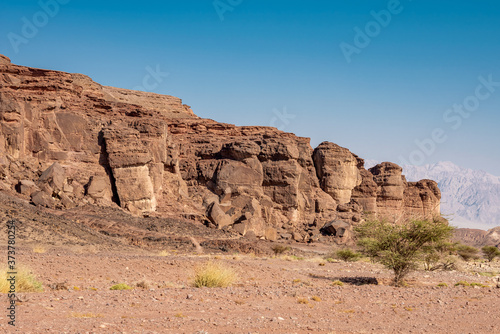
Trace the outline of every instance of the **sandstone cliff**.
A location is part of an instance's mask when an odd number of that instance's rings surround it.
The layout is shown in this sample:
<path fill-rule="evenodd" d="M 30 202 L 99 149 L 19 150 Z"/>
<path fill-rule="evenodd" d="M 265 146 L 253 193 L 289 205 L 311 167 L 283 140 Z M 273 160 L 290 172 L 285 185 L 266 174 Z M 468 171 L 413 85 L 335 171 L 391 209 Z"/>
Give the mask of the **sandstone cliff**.
<path fill-rule="evenodd" d="M 440 192 L 435 181 L 406 182 L 400 167 L 391 163 L 383 163 L 366 171 L 363 159 L 336 144 L 324 142 L 314 150 L 306 139 L 268 127 L 239 127 L 197 117 L 179 98 L 102 86 L 82 75 L 12 65 L 8 58 L 0 56 L 0 187 L 6 191 L 16 191 L 34 204 L 59 209 L 70 208 L 88 203 L 106 206 L 119 206 L 135 215 L 144 214 L 198 219 L 215 228 L 232 229 L 248 237 L 255 236 L 275 240 L 280 238 L 310 241 L 320 237 L 320 230 L 338 237 L 348 235 L 351 225 L 358 223 L 370 214 L 396 221 L 407 216 L 433 216 L 440 212 Z"/>

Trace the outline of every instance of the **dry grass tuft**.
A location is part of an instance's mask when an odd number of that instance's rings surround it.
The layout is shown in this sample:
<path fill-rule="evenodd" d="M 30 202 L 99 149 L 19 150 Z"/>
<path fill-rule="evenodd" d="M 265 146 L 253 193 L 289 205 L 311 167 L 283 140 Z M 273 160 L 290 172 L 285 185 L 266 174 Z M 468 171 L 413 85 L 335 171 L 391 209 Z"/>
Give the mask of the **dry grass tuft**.
<path fill-rule="evenodd" d="M 112 290 L 129 290 L 134 289 L 128 285 L 123 283 L 119 283 L 119 284 L 114 285 L 109 289 Z"/>
<path fill-rule="evenodd" d="M 309 304 L 309 303 L 308 299 L 304 298 L 298 298 L 297 303 L 300 304 Z"/>
<path fill-rule="evenodd" d="M 321 302 L 322 300 L 320 297 L 316 296 L 312 296 L 311 299 L 312 300 L 316 302 Z"/>
<path fill-rule="evenodd" d="M 290 247 L 282 245 L 275 245 L 271 248 L 275 254 L 276 255 L 280 255 L 285 253 L 290 250 Z"/>
<path fill-rule="evenodd" d="M 170 254 L 167 250 L 163 250 L 159 252 L 158 255 L 158 256 L 163 257 L 169 256 Z"/>
<path fill-rule="evenodd" d="M 344 284 L 343 282 L 339 280 L 336 280 L 332 282 L 332 285 L 337 286 L 343 286 Z"/>
<path fill-rule="evenodd" d="M 34 247 L 33 250 L 34 253 L 42 254 L 47 252 L 47 250 L 42 246 L 38 245 Z"/>
<path fill-rule="evenodd" d="M 89 312 L 91 313 L 82 313 L 72 312 L 69 316 L 69 317 L 76 318 L 101 318 L 104 316 L 101 314 L 96 314 Z"/>
<path fill-rule="evenodd" d="M 27 269 L 23 268 L 19 268 L 15 276 L 16 290 L 17 293 L 22 292 L 42 292 L 43 290 L 42 283 L 36 279 L 36 277 Z M 5 268 L 0 270 L 0 293 L 9 293 L 10 289 L 10 282 L 6 279 L 9 279 L 12 275 L 8 274 L 9 271 Z"/>
<path fill-rule="evenodd" d="M 233 269 L 229 268 L 218 262 L 210 261 L 196 268 L 195 269 L 195 276 L 193 285 L 198 288 L 203 287 L 207 287 L 211 288 L 218 287 L 227 287 L 233 284 L 237 280 L 237 276 Z"/>
<path fill-rule="evenodd" d="M 145 280 L 143 280 L 141 281 L 137 283 L 136 282 L 136 287 L 139 288 L 146 290 L 149 290 L 151 288 L 151 284 L 147 281 Z"/>

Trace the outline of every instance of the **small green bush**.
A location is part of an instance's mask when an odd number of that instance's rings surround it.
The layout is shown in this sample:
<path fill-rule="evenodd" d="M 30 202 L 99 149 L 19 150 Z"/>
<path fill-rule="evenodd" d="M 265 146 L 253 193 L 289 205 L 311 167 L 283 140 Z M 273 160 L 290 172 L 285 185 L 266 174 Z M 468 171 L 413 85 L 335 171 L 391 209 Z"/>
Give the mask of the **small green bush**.
<path fill-rule="evenodd" d="M 470 283 L 471 288 L 472 287 L 477 287 L 475 286 L 480 287 L 487 287 L 487 286 L 481 283 L 475 282 L 474 282 Z"/>
<path fill-rule="evenodd" d="M 467 287 L 471 286 L 469 285 L 471 284 L 466 281 L 460 281 L 456 283 L 455 286 L 460 286 Z"/>
<path fill-rule="evenodd" d="M 441 287 L 448 287 L 448 284 L 443 282 L 441 283 L 440 283 L 436 286 Z"/>
<path fill-rule="evenodd" d="M 493 246 L 484 246 L 482 249 L 483 254 L 488 261 L 491 262 L 495 259 L 495 258 L 500 256 L 500 251 L 497 247 Z"/>
<path fill-rule="evenodd" d="M 130 290 L 133 288 L 128 285 L 124 283 L 121 283 L 114 285 L 109 289 L 112 290 Z"/>
<path fill-rule="evenodd" d="M 343 286 L 344 284 L 343 282 L 339 280 L 336 280 L 332 282 L 332 285 L 335 286 Z"/>
<path fill-rule="evenodd" d="M 339 250 L 335 253 L 336 257 L 346 262 L 354 262 L 358 261 L 361 257 L 362 255 L 350 249 L 342 249 L 344 250 Z"/>
<path fill-rule="evenodd" d="M 468 262 L 469 261 L 475 259 L 476 259 L 480 256 L 477 255 L 479 251 L 477 248 L 471 246 L 465 245 L 461 244 L 463 245 L 458 245 L 456 248 L 457 254 L 464 260 Z"/>

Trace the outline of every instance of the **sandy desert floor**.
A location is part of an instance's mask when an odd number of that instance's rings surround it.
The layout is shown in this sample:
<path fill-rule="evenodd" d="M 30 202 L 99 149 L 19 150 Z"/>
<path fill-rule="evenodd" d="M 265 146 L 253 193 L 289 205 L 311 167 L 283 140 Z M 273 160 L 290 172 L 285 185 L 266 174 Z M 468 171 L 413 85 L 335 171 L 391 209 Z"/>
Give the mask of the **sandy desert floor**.
<path fill-rule="evenodd" d="M 409 286 L 400 288 L 390 286 L 391 273 L 378 265 L 367 262 L 346 263 L 342 262 L 333 263 L 325 261 L 319 256 L 309 255 L 304 259 L 289 256 L 269 257 L 236 254 L 214 255 L 184 254 L 167 254 L 120 252 L 98 252 L 90 248 L 66 249 L 62 247 L 43 248 L 44 253 L 35 253 L 32 246 L 20 249 L 18 261 L 31 269 L 44 284 L 44 292 L 19 294 L 16 332 L 8 325 L 5 314 L 0 314 L 0 332 L 7 333 L 262 333 L 500 333 L 500 290 L 494 282 L 495 278 L 480 275 L 476 272 L 498 272 L 500 268 L 483 264 L 471 265 L 462 271 L 442 272 L 417 271 L 408 278 Z M 206 262 L 210 258 L 233 268 L 240 276 L 235 285 L 227 288 L 196 288 L 192 286 L 195 267 Z M 142 288 L 136 287 L 132 290 L 111 291 L 110 287 L 117 283 L 126 283 L 133 286 L 146 281 Z M 470 287 L 454 286 L 458 281 L 483 283 L 486 287 Z M 318 254 L 328 249 L 320 245 L 309 247 Z M 335 279 L 344 282 L 343 286 L 331 285 Z M 2 294 L 3 304 L 7 305 L 7 296 Z M 449 287 L 438 287 L 438 283 L 446 283 Z"/>

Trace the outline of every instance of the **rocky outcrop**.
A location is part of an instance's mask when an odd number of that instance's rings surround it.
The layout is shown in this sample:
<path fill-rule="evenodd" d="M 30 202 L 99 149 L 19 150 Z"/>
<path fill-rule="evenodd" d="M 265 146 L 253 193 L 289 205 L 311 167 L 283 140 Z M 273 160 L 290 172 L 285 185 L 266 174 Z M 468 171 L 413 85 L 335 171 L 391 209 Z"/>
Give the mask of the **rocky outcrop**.
<path fill-rule="evenodd" d="M 326 141 L 313 150 L 307 138 L 303 138 L 268 127 L 241 127 L 198 118 L 179 98 L 101 86 L 86 76 L 12 65 L 6 56 L 0 58 L 0 188 L 19 192 L 19 196 L 29 198 L 34 205 L 63 209 L 88 203 L 120 207 L 136 215 L 147 214 L 195 219 L 219 229 L 231 229 L 249 238 L 258 237 L 274 240 L 281 238 L 305 242 L 320 239 L 321 233 L 345 240 L 349 237 L 352 226 L 362 221 L 369 214 L 396 220 L 409 215 L 430 216 L 439 213 L 440 192 L 434 181 L 406 182 L 398 165 L 383 163 L 369 170 L 364 169 L 364 161 L 345 148 Z"/>
<path fill-rule="evenodd" d="M 362 181 L 360 172 L 363 162 L 348 150 L 332 143 L 326 142 L 322 142 L 314 151 L 314 160 L 318 177 L 320 182 L 321 188 L 340 204 L 346 204 L 350 202 L 354 188 L 360 185 Z"/>

